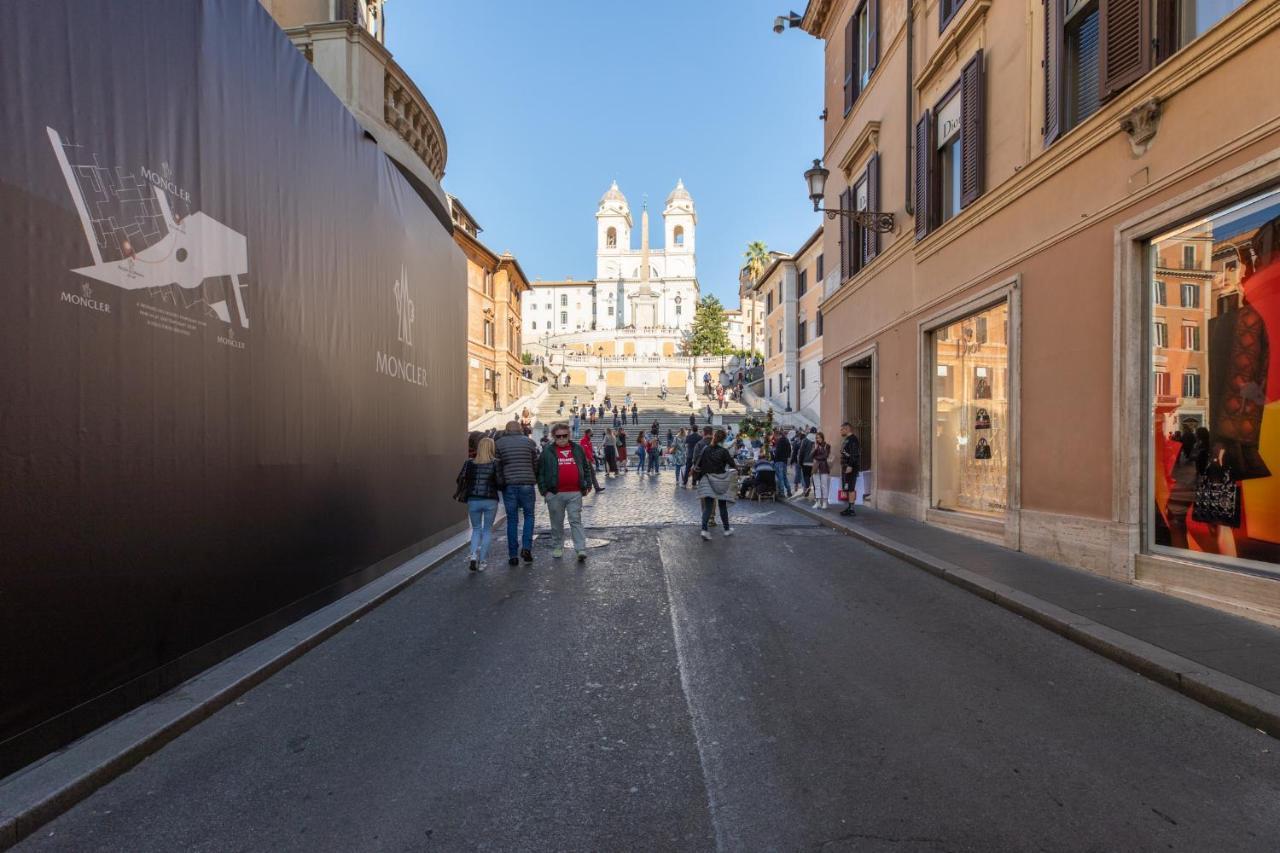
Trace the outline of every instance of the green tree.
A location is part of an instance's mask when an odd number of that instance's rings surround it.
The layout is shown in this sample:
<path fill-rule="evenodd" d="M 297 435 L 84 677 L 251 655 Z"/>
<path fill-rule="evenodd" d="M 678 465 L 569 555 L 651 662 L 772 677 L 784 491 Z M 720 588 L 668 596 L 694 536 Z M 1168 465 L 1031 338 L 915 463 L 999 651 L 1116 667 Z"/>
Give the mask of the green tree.
<path fill-rule="evenodd" d="M 688 353 L 695 356 L 712 355 L 729 355 L 732 351 L 732 346 L 728 335 L 726 318 L 723 306 L 717 298 L 709 295 L 703 298 L 697 305 L 688 346 Z"/>
<path fill-rule="evenodd" d="M 752 281 L 756 281 L 772 259 L 765 243 L 761 241 L 753 241 L 748 244 L 744 253 L 745 267 L 749 272 Z"/>

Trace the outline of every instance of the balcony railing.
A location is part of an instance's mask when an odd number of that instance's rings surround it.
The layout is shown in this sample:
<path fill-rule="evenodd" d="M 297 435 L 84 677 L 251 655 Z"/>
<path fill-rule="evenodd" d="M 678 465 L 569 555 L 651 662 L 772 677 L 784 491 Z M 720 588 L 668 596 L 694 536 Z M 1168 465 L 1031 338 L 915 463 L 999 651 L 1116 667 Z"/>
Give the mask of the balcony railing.
<path fill-rule="evenodd" d="M 442 179 L 447 161 L 447 147 L 442 127 L 436 115 L 426 99 L 405 72 L 389 57 L 385 69 L 385 87 L 384 120 L 388 126 L 394 129 L 428 167 L 437 180 Z"/>

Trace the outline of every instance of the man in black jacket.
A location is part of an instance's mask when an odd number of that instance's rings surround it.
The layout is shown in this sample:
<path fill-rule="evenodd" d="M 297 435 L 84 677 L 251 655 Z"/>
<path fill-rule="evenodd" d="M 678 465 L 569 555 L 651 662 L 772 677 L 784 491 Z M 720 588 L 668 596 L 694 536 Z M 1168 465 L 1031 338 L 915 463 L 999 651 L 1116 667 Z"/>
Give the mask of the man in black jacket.
<path fill-rule="evenodd" d="M 855 516 L 854 505 L 856 498 L 856 485 L 860 464 L 860 443 L 849 421 L 841 424 L 841 433 L 843 437 L 841 448 L 841 487 L 846 493 L 847 507 L 839 513 L 844 516 Z"/>
<path fill-rule="evenodd" d="M 684 440 L 686 447 L 686 464 L 684 469 L 682 486 L 689 486 L 695 451 L 702 439 L 701 435 L 695 426 L 691 426 L 690 431 Z"/>
<path fill-rule="evenodd" d="M 791 460 L 792 451 L 791 444 L 787 437 L 785 430 L 776 429 L 776 438 L 773 448 L 773 460 L 778 489 L 787 497 L 791 497 L 792 491 L 787 475 L 787 467 Z"/>
<path fill-rule="evenodd" d="M 497 455 L 501 464 L 506 484 L 503 493 L 506 516 L 509 565 L 518 565 L 517 546 L 520 546 L 519 554 L 526 563 L 533 562 L 532 547 L 535 507 L 536 465 L 540 448 L 524 433 L 518 420 L 511 420 L 495 443 Z M 518 517 L 523 512 L 523 534 L 517 539 Z"/>

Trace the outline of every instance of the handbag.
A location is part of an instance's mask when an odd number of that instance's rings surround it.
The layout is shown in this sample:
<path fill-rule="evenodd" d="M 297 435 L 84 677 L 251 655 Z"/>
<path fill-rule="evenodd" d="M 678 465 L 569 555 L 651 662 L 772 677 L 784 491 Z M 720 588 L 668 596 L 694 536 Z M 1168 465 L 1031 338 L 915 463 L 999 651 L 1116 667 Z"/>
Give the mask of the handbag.
<path fill-rule="evenodd" d="M 1239 481 L 1235 480 L 1229 467 L 1220 467 L 1220 473 L 1214 472 L 1215 465 L 1198 477 L 1193 500 L 1192 513 L 1193 519 L 1200 522 L 1224 525 L 1231 528 L 1239 527 L 1241 520 L 1241 487 Z"/>
<path fill-rule="evenodd" d="M 469 459 L 463 466 L 456 479 L 455 492 L 453 496 L 454 500 L 464 504 L 468 503 L 469 483 L 469 473 L 472 462 Z"/>

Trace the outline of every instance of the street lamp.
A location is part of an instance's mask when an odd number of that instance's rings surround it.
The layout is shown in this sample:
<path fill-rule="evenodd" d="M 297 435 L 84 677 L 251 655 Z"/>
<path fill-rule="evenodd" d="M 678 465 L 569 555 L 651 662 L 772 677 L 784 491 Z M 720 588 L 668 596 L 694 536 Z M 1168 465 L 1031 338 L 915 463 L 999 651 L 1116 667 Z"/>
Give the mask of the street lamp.
<path fill-rule="evenodd" d="M 810 198 L 813 203 L 814 211 L 824 213 L 827 219 L 832 220 L 839 216 L 852 218 L 860 227 L 879 233 L 893 232 L 895 225 L 893 214 L 876 211 L 864 211 L 841 209 L 826 209 L 821 207 L 821 203 L 825 196 L 825 185 L 830 172 L 821 165 L 820 159 L 813 159 L 813 166 L 804 173 Z"/>
<path fill-rule="evenodd" d="M 790 391 L 791 377 L 788 372 L 785 376 L 785 390 L 786 402 L 785 411 L 789 412 L 793 411 L 790 398 Z"/>

